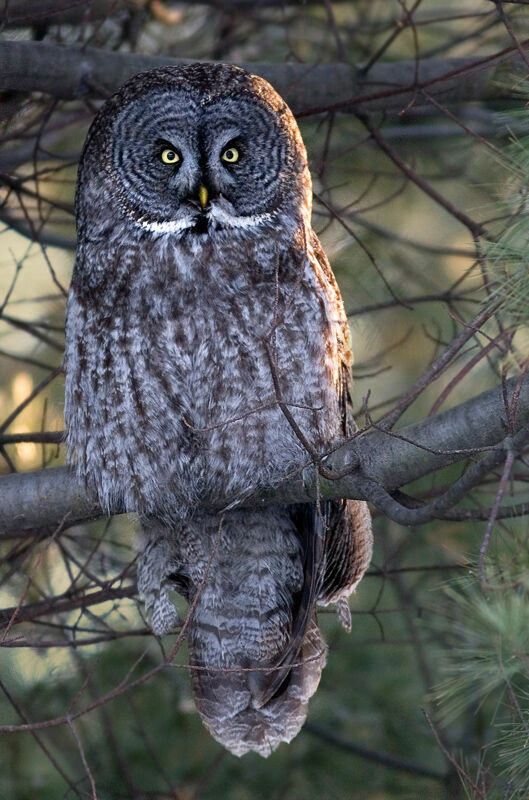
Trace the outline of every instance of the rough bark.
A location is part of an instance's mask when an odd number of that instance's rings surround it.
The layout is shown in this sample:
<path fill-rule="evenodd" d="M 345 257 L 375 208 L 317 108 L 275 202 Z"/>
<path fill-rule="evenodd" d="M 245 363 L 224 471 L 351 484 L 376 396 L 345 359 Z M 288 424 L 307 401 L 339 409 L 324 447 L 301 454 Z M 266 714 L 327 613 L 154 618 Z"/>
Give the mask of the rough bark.
<path fill-rule="evenodd" d="M 9 27 L 22 27 L 44 23 L 48 25 L 67 24 L 77 24 L 84 21 L 92 21 L 117 15 L 127 11 L 134 12 L 148 4 L 140 0 L 41 0 L 21 0 L 9 0 L 0 16 L 0 22 Z M 261 7 L 308 5 L 307 0 L 200 0 L 201 4 L 229 11 L 236 10 L 255 10 Z M 313 4 L 318 5 L 322 0 L 312 0 Z M 170 10 L 173 3 L 168 2 L 166 7 Z M 188 0 L 188 5 L 192 4 L 193 0 Z M 332 0 L 337 3 L 345 0 Z"/>
<path fill-rule="evenodd" d="M 403 110 L 429 105 L 429 94 L 445 106 L 471 101 L 486 101 L 516 97 L 515 89 L 509 89 L 517 77 L 525 75 L 526 67 L 519 54 L 508 48 L 497 55 L 483 58 L 422 59 L 419 64 L 416 83 L 416 66 L 415 60 L 374 64 L 366 74 L 360 64 L 356 67 L 343 63 L 311 64 L 289 63 L 243 63 L 239 65 L 270 81 L 298 115 L 328 110 L 365 113 L 380 112 L 397 114 Z M 38 91 L 63 99 L 104 97 L 113 92 L 127 79 L 136 73 L 164 65 L 189 63 L 189 60 L 127 53 L 116 53 L 90 48 L 68 48 L 45 42 L 5 41 L 0 43 L 0 91 L 27 92 Z"/>

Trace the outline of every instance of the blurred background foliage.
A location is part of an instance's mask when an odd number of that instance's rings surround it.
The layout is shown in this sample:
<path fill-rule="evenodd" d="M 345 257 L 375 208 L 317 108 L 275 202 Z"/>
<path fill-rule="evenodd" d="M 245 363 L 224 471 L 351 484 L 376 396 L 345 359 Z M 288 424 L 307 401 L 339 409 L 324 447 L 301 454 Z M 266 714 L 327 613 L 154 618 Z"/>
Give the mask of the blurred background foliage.
<path fill-rule="evenodd" d="M 5 629 L 0 652 L 0 725 L 55 719 L 63 721 L 27 732 L 3 733 L 0 745 L 0 798 L 52 800 L 63 797 L 265 800 L 428 798 L 525 798 L 529 796 L 529 561 L 525 518 L 496 520 L 488 556 L 488 587 L 481 586 L 475 571 L 487 521 L 438 521 L 406 528 L 376 514 L 374 564 L 352 600 L 353 631 L 345 635 L 332 613 L 321 616 L 331 654 L 305 728 L 290 746 L 283 745 L 266 762 L 254 754 L 238 759 L 222 751 L 203 728 L 193 707 L 184 645 L 171 665 L 142 680 L 172 648 L 177 635 L 158 641 L 149 634 L 133 586 L 136 523 L 124 517 L 69 528 L 52 536 L 0 537 L 0 600 L 2 607 L 28 606 L 30 615 Z M 453 206 L 485 226 L 479 240 L 386 156 L 355 114 L 321 113 L 299 118 L 314 179 L 314 223 L 335 271 L 350 318 L 356 359 L 354 399 L 359 423 L 390 408 L 489 295 L 499 296 L 510 345 L 486 348 L 499 331 L 497 319 L 475 334 L 473 342 L 405 414 L 402 423 L 427 417 L 444 387 L 455 383 L 442 406 L 443 410 L 498 384 L 501 373 L 516 374 L 528 352 L 527 201 L 529 154 L 527 113 L 522 90 L 519 102 L 474 101 L 444 109 L 422 106 L 372 118 L 393 150 Z M 529 38 L 529 8 L 485 0 L 359 0 L 355 2 L 229 3 L 115 2 L 96 15 L 101 3 L 71 3 L 64 18 L 40 3 L 5 3 L 3 38 L 197 59 L 313 63 L 340 61 L 350 64 L 490 56 Z M 65 299 L 74 257 L 73 200 L 77 159 L 97 101 L 58 101 L 43 94 L 6 93 L 0 96 L 0 437 L 0 474 L 62 464 L 65 453 L 54 432 L 62 431 L 63 379 L 53 371 L 61 365 Z M 414 483 L 414 496 L 429 498 L 462 473 L 461 464 Z M 473 503 L 490 508 L 500 476 L 493 473 L 472 495 Z M 518 501 L 526 499 L 527 464 L 522 461 L 511 485 Z M 39 615 L 39 603 L 58 597 L 64 604 Z M 45 442 L 19 440 L 35 432 L 50 433 Z M 74 720 L 63 718 L 94 702 L 95 708 Z M 83 595 L 101 591 L 101 603 L 83 603 Z M 456 376 L 481 351 L 464 381 Z M 120 694 L 122 682 L 138 679 L 138 686 Z M 108 587 L 123 589 L 121 598 L 109 597 Z M 9 23 L 8 5 L 21 16 Z"/>

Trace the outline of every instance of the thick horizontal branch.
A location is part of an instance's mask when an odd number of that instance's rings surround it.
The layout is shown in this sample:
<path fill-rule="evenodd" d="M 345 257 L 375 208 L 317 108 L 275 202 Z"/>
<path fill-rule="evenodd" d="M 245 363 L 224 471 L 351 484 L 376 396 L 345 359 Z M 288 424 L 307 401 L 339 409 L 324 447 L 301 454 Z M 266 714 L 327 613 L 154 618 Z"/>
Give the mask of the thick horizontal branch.
<path fill-rule="evenodd" d="M 83 22 L 89 22 L 127 12 L 140 11 L 145 4 L 138 0 L 78 0 L 30 0 L 9 0 L 0 14 L 0 22 L 7 26 L 25 27 L 31 25 L 77 24 Z M 307 0 L 200 0 L 201 4 L 229 11 L 236 10 L 254 11 L 262 7 L 307 5 Z M 172 2 L 166 2 L 167 10 L 171 10 Z M 188 5 L 192 5 L 194 0 L 188 0 Z M 322 0 L 312 0 L 315 5 Z M 343 2 L 346 0 L 333 0 L 333 2 Z"/>
<path fill-rule="evenodd" d="M 127 12 L 141 11 L 147 5 L 141 0 L 82 0 L 30 0 L 9 0 L 0 14 L 0 22 L 5 26 L 25 27 L 32 25 L 76 24 L 83 22 L 89 22 Z M 200 0 L 201 4 L 227 11 L 257 11 L 261 8 L 274 7 L 318 5 L 322 0 Z M 526 5 L 529 0 L 503 0 L 504 3 Z M 169 14 L 174 3 L 169 2 L 165 3 Z M 346 0 L 333 0 L 334 3 L 346 2 Z M 194 0 L 187 0 L 187 5 L 191 6 Z M 392 15 L 388 14 L 388 22 Z M 163 19 L 165 15 L 158 15 Z"/>
<path fill-rule="evenodd" d="M 374 64 L 366 74 L 360 64 L 357 68 L 345 63 L 312 64 L 288 63 L 243 63 L 239 65 L 269 80 L 297 114 L 315 113 L 326 110 L 397 113 L 406 108 L 429 105 L 429 95 L 444 105 L 470 101 L 483 101 L 517 96 L 506 87 L 525 73 L 526 68 L 519 54 L 508 48 L 499 54 L 481 59 L 471 58 L 423 59 L 417 67 L 415 60 Z M 170 64 L 186 64 L 189 60 L 129 53 L 116 53 L 90 48 L 65 48 L 47 42 L 5 41 L 0 43 L 0 91 L 43 92 L 59 98 L 103 97 L 114 92 L 130 77 L 139 72 Z"/>
<path fill-rule="evenodd" d="M 513 430 L 509 431 L 503 393 L 500 387 L 488 391 L 446 412 L 401 429 L 397 433 L 375 430 L 359 435 L 326 458 L 324 467 L 339 476 L 335 481 L 317 476 L 316 467 L 308 467 L 299 475 L 289 479 L 276 488 L 244 500 L 244 505 L 307 502 L 317 497 L 362 499 L 373 496 L 365 487 L 376 485 L 388 494 L 412 481 L 450 464 L 476 456 L 493 448 L 503 451 L 507 434 L 521 432 L 529 423 L 529 373 L 519 388 Z M 28 530 L 55 529 L 60 523 L 67 525 L 103 515 L 96 501 L 89 496 L 70 470 L 60 467 L 0 477 L 0 535 L 10 535 Z M 511 402 L 517 390 L 515 382 L 510 380 L 506 388 L 507 403 Z M 410 514 L 418 516 L 417 509 L 410 509 Z M 115 508 L 114 513 L 122 513 L 123 509 Z M 392 517 L 392 510 L 383 508 Z M 234 498 L 226 498 L 226 504 Z"/>
<path fill-rule="evenodd" d="M 73 0 L 33 0 L 30 4 L 25 0 L 9 0 L 0 14 L 0 22 L 5 26 L 24 27 L 33 25 L 75 24 L 85 21 L 91 21 L 115 15 L 133 7 L 133 3 L 123 0 Z"/>

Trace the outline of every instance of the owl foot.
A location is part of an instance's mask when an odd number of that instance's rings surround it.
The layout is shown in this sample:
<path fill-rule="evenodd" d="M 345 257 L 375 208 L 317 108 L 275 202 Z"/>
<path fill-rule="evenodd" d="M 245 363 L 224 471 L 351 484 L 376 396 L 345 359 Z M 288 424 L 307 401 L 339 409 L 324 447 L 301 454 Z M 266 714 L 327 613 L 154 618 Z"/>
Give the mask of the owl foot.
<path fill-rule="evenodd" d="M 169 596 L 169 590 L 174 588 L 173 583 L 168 579 L 168 575 L 174 568 L 171 545 L 167 537 L 160 535 L 160 531 L 151 524 L 150 531 L 159 533 L 156 539 L 152 533 L 140 557 L 138 565 L 138 587 L 140 594 L 144 597 L 145 609 L 149 614 L 151 627 L 155 635 L 164 635 L 181 622 L 178 612 Z"/>
<path fill-rule="evenodd" d="M 162 585 L 158 591 L 155 590 L 144 593 L 145 603 L 145 610 L 150 613 L 150 620 L 151 628 L 154 634 L 160 636 L 169 633 L 172 629 L 181 625 L 182 621 L 178 612 L 174 605 L 169 598 L 167 586 Z"/>
<path fill-rule="evenodd" d="M 337 614 L 339 620 L 342 626 L 348 634 L 352 629 L 352 619 L 351 612 L 349 604 L 347 597 L 342 597 L 336 602 L 335 606 L 335 610 Z"/>

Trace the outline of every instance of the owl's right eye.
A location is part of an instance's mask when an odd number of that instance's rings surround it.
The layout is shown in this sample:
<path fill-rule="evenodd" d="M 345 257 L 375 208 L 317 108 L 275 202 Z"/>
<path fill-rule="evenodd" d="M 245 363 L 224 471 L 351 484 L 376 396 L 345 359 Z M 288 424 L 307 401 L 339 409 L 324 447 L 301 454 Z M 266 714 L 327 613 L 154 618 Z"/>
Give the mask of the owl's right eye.
<path fill-rule="evenodd" d="M 173 165 L 179 164 L 181 161 L 181 157 L 179 153 L 175 149 L 171 148 L 164 148 L 160 154 L 160 158 L 164 164 Z"/>

